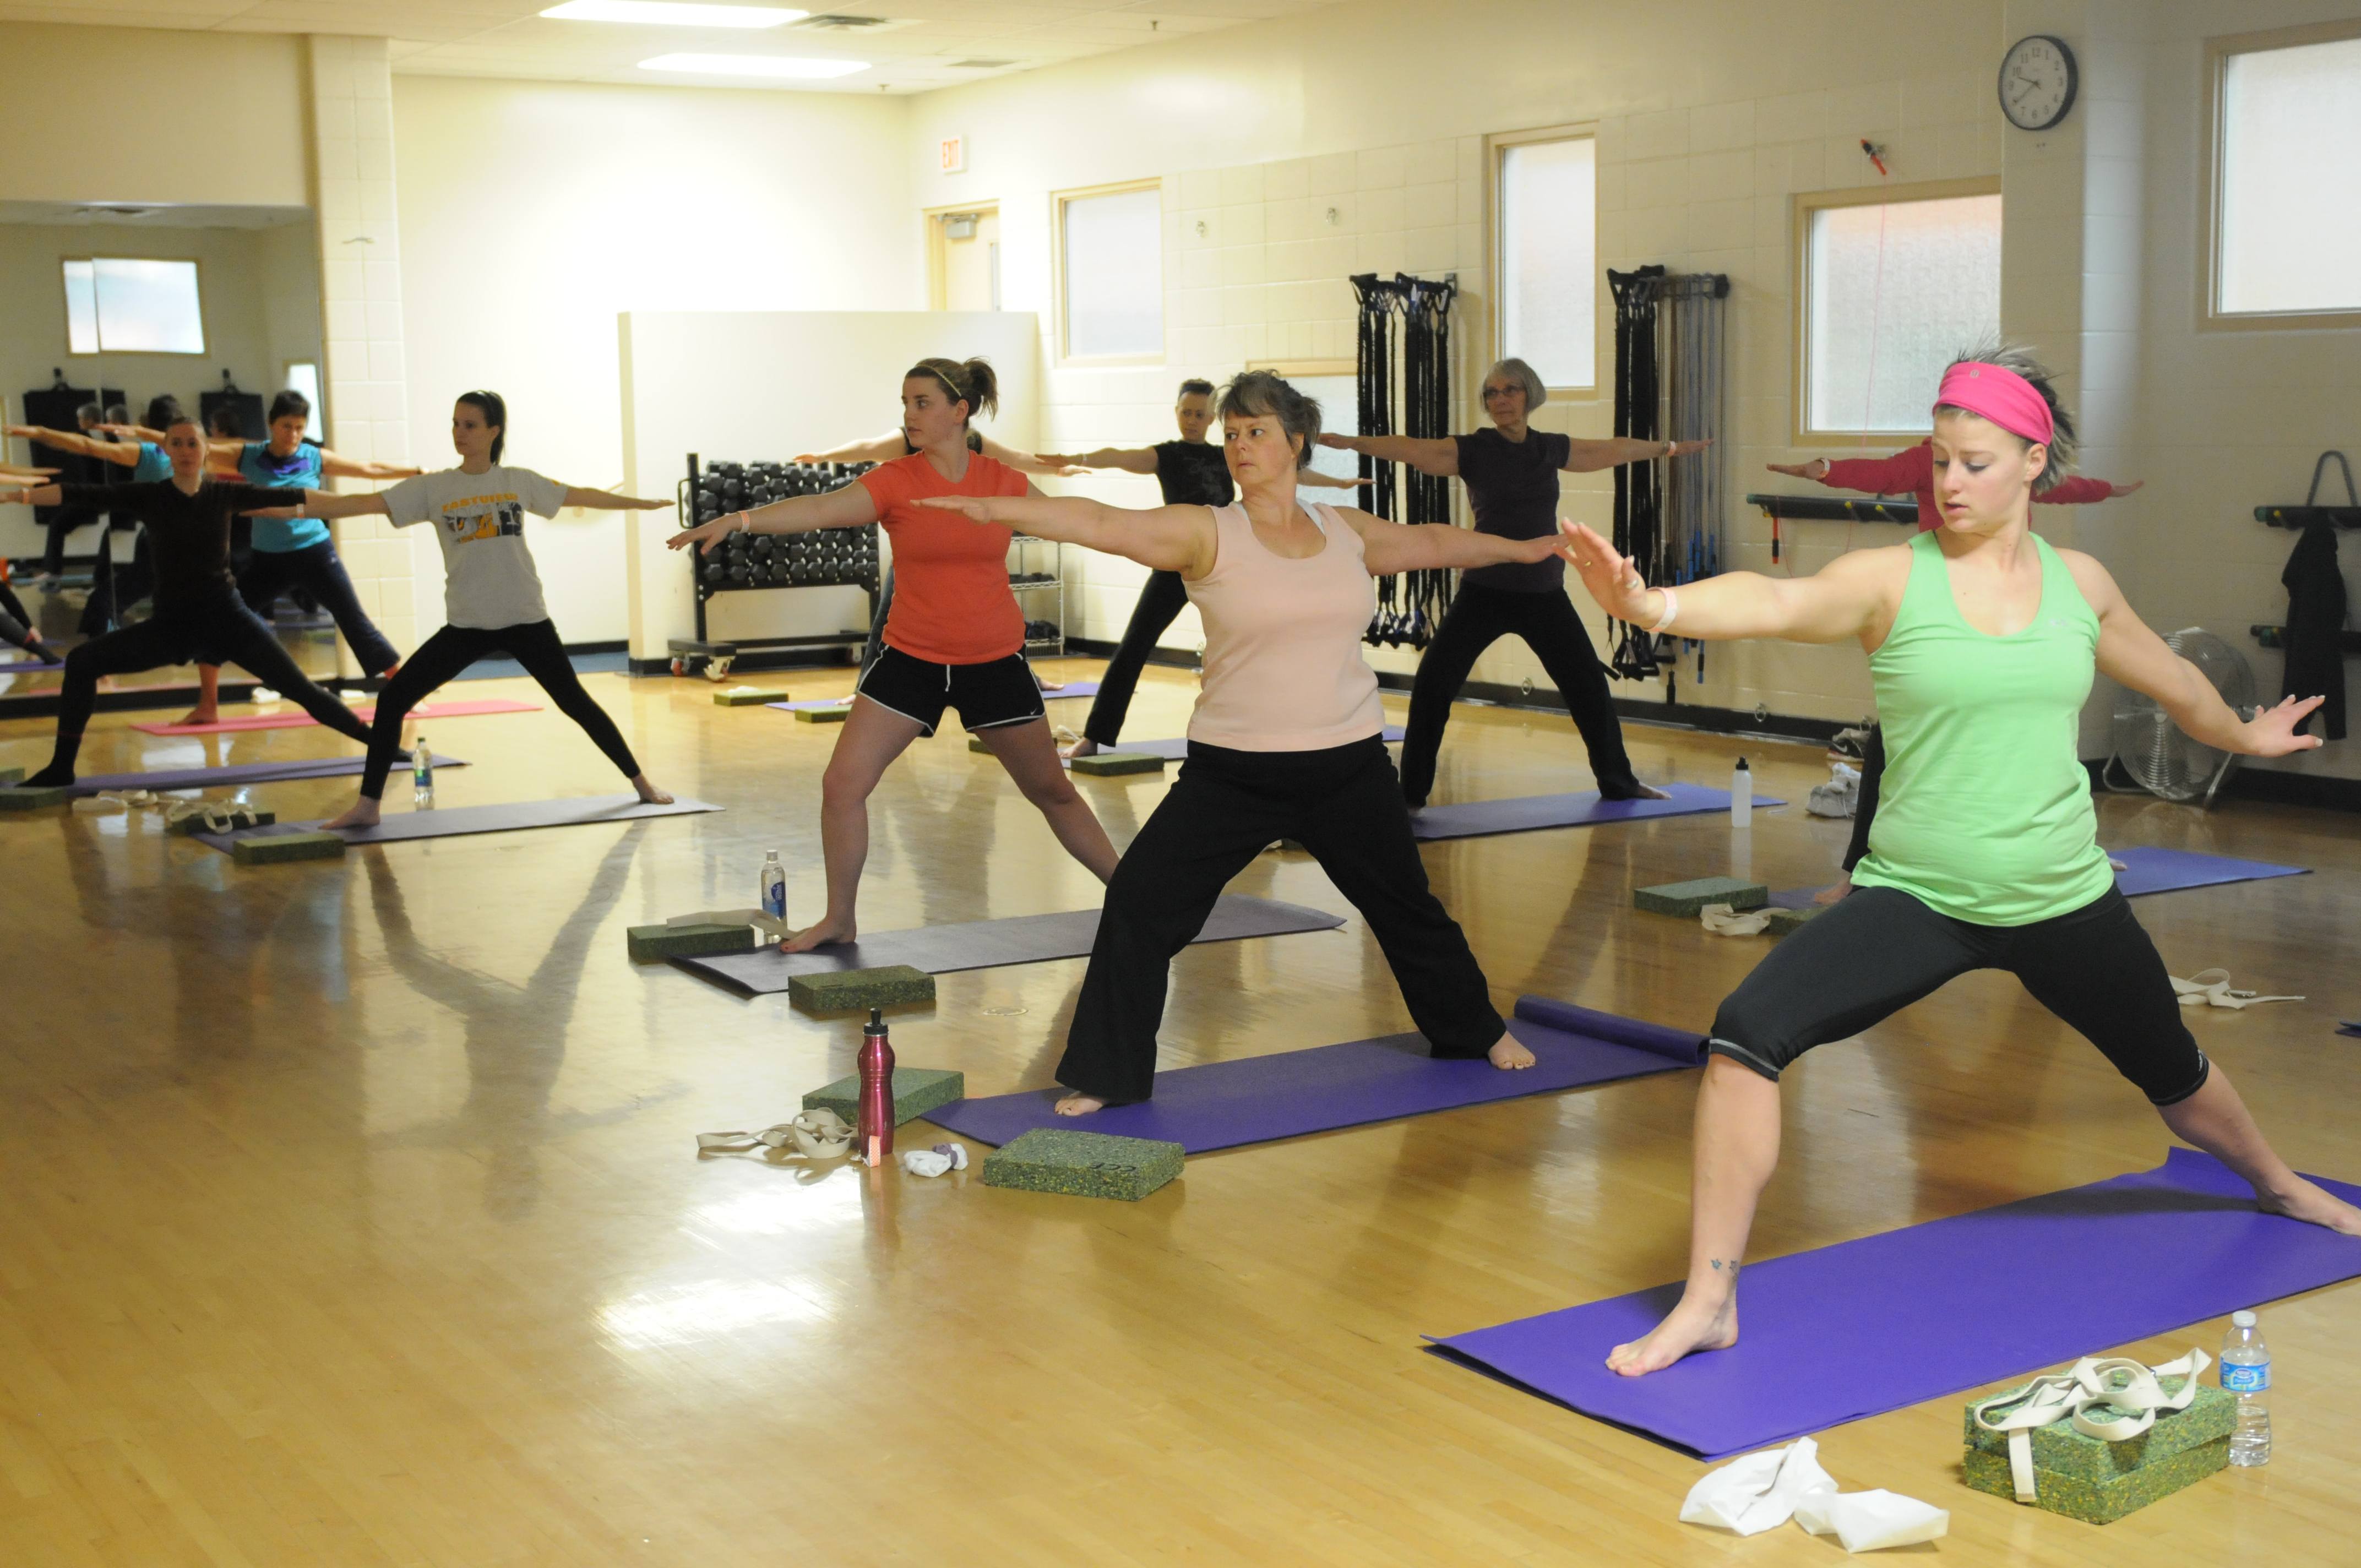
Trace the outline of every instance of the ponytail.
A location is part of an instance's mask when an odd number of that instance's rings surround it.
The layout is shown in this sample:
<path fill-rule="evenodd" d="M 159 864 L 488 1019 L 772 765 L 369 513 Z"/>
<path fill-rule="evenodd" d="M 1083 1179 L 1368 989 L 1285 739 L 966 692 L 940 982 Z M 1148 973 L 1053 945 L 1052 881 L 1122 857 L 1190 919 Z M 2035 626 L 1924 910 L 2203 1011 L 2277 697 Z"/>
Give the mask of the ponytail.
<path fill-rule="evenodd" d="M 950 400 L 967 403 L 970 419 L 996 412 L 998 398 L 996 375 L 989 361 L 980 356 L 961 362 L 941 357 L 923 358 L 907 372 L 905 378 L 923 377 L 936 380 Z"/>

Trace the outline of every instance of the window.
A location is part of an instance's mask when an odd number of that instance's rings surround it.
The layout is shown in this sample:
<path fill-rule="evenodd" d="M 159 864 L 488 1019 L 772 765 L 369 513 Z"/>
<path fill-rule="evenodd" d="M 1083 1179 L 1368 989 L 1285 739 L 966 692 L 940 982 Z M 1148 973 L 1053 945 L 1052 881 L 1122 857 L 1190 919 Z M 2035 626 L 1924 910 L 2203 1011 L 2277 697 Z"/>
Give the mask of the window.
<path fill-rule="evenodd" d="M 2214 159 L 2212 317 L 2263 325 L 2350 325 L 2361 309 L 2361 22 L 2212 41 Z"/>
<path fill-rule="evenodd" d="M 1916 434 L 1929 431 L 1931 398 L 1945 366 L 1962 350 L 1997 338 L 2000 322 L 2002 201 L 1994 180 L 1798 196 L 1796 230 L 1799 242 L 1797 436 L 1800 441 L 1862 433 Z"/>
<path fill-rule="evenodd" d="M 1496 161 L 1496 284 L 1499 302 L 1499 356 L 1524 358 L 1550 389 L 1595 390 L 1598 271 L 1596 250 L 1596 141 L 1587 134 L 1571 136 L 1558 130 L 1492 137 Z"/>
<path fill-rule="evenodd" d="M 68 311 L 69 353 L 81 355 L 103 353 L 160 353 L 202 355 L 204 350 L 197 269 L 194 261 L 97 258 L 64 261 L 63 277 Z"/>
<path fill-rule="evenodd" d="M 318 365 L 312 362 L 291 362 L 287 367 L 285 388 L 303 396 L 311 408 L 304 436 L 311 440 L 324 443 L 324 401 L 321 391 Z"/>
<path fill-rule="evenodd" d="M 1163 229 L 1160 187 L 1152 183 L 1058 197 L 1060 282 L 1064 356 L 1076 359 L 1160 358 L 1164 352 L 1161 276 Z"/>

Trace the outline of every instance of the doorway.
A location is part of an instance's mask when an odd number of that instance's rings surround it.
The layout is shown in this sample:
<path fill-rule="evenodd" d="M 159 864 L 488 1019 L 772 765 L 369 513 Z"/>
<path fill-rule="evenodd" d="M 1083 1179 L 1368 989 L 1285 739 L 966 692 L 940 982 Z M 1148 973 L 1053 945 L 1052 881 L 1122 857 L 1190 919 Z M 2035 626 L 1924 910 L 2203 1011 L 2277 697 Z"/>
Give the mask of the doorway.
<path fill-rule="evenodd" d="M 997 205 L 986 204 L 939 210 L 928 214 L 931 309 L 973 312 L 1002 310 L 1000 225 Z"/>

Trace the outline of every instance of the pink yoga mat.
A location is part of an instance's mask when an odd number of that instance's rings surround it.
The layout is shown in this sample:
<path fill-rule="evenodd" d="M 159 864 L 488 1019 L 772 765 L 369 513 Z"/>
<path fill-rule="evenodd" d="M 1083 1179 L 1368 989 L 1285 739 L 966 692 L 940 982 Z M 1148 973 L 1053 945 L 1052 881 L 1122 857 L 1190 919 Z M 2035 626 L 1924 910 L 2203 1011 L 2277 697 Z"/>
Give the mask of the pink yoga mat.
<path fill-rule="evenodd" d="M 137 723 L 129 727 L 148 734 L 170 737 L 280 729 L 313 726 L 317 722 L 301 710 L 295 712 L 237 717 L 203 725 L 186 725 L 165 722 Z M 423 705 L 412 710 L 412 719 L 439 719 L 484 715 L 538 711 L 540 705 L 507 699 L 481 699 Z M 374 718 L 374 706 L 355 708 L 356 716 L 367 721 Z"/>

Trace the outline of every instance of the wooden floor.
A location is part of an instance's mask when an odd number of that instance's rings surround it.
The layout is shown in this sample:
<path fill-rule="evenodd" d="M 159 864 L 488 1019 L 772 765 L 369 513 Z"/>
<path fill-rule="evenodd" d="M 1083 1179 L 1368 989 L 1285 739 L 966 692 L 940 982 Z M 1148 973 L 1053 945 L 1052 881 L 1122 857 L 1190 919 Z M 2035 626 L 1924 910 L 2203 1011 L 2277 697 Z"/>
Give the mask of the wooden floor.
<path fill-rule="evenodd" d="M 818 905 L 816 790 L 835 729 L 712 704 L 702 683 L 591 676 L 661 784 L 729 806 L 718 815 L 387 846 L 328 864 L 245 871 L 138 817 L 2 818 L 7 1020 L 0 1069 L 0 1564 L 1205 1563 L 1828 1563 L 1838 1549 L 1791 1528 L 1746 1541 L 1675 1522 L 1697 1462 L 1421 1354 L 1422 1338 L 1672 1279 L 1683 1267 L 1691 1075 L 1675 1074 L 1206 1157 L 1137 1206 L 696 1154 L 695 1134 L 784 1121 L 805 1091 L 849 1070 L 858 1032 L 625 959 L 624 927 L 751 897 L 764 849 L 784 852 L 795 916 Z M 1861 1040 L 1820 1049 L 1787 1078 L 1787 1159 L 1763 1205 L 1753 1254 L 1776 1255 L 2154 1165 L 2167 1138 L 2140 1097 L 2002 976 L 1963 981 Z M 1957 1398 L 1825 1432 L 1822 1460 L 1848 1488 L 1886 1486 L 1951 1508 L 1953 1563 L 2353 1563 L 2361 1529 L 2361 1290 L 2345 1287 L 2264 1310 L 2277 1366 L 2277 1457 L 2100 1530 L 1966 1491 Z M 2361 839 L 2352 817 L 2232 802 L 2213 816 L 2115 796 L 2101 805 L 2105 839 L 2296 861 L 2322 874 L 2140 900 L 2169 962 L 2312 1001 L 2191 1020 L 2300 1168 L 2360 1177 L 2361 1045 L 2331 1033 L 2361 970 Z M 1459 841 L 1425 851 L 1505 1005 L 1526 991 L 1697 1028 L 1766 947 L 1631 911 L 1631 887 L 1737 870 L 1782 886 L 1827 881 L 1846 825 L 1760 814 L 1745 851 L 1715 817 Z M 865 925 L 884 928 L 1084 906 L 1097 892 L 996 768 L 954 732 L 918 746 L 879 792 Z M 1181 957 L 1165 1037 L 1169 1064 L 1275 1052 L 1410 1026 L 1373 943 L 1356 919 L 1343 931 L 1208 946 Z M 904 1062 L 961 1069 L 979 1094 L 1048 1084 L 1082 970 L 1081 960 L 943 976 L 938 1006 L 895 1021 Z M 618 782 L 572 725 L 546 711 L 436 726 L 444 805 L 612 792 Z M 1462 707 L 1437 799 L 1499 797 L 1588 783 L 1564 718 Z M 91 772 L 346 751 L 318 729 L 159 741 L 102 714 L 83 757 Z M 1726 739 L 1634 728 L 1642 776 L 1721 784 L 1740 747 Z M 1746 745 L 1763 790 L 1797 801 L 1827 771 L 1817 748 Z M 1239 890 L 1345 909 L 1308 860 L 1270 855 Z M 1134 735 L 1180 734 L 1194 682 L 1152 670 L 1132 717 Z M 1167 787 L 1154 778 L 1082 783 L 1120 844 Z M 351 790 L 336 779 L 254 789 L 285 820 L 326 813 Z M 46 722 L 0 724 L 0 766 L 46 759 Z M 2152 1361 L 2221 1340 L 2209 1321 L 2127 1349 Z M 834 671 L 785 678 L 799 697 L 850 689 Z M 2018 1312 L 1996 1257 L 1993 1295 L 1962 1313 Z M 465 695 L 537 696 L 525 682 L 490 682 Z"/>

